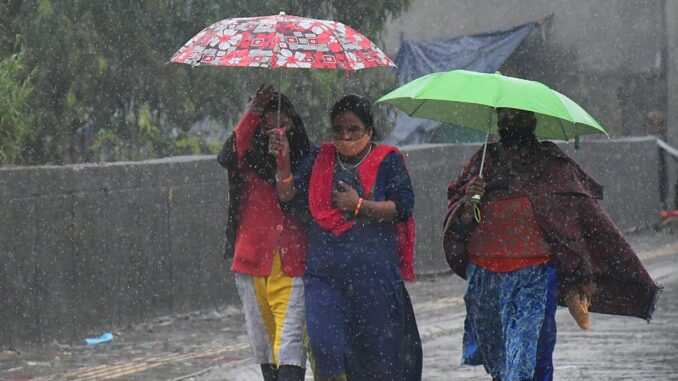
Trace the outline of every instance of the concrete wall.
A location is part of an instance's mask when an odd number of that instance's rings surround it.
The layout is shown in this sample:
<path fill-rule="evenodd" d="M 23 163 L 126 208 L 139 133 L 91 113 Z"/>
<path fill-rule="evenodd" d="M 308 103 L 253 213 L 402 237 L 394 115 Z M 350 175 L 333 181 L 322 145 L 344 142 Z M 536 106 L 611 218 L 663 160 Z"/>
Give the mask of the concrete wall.
<path fill-rule="evenodd" d="M 225 177 L 212 157 L 201 157 L 100 165 L 0 169 L 0 345 L 58 338 L 79 341 L 97 329 L 105 329 L 167 313 L 199 309 L 233 300 L 234 293 L 222 255 L 223 228 L 226 212 Z"/>
<path fill-rule="evenodd" d="M 385 49 L 390 54 L 395 54 L 399 48 L 401 39 L 424 40 L 473 34 L 507 28 L 552 17 L 539 29 L 535 30 L 517 50 L 501 69 L 504 73 L 541 81 L 567 95 L 580 104 L 605 126 L 613 137 L 645 135 L 647 113 L 655 110 L 667 113 L 667 64 L 675 66 L 675 59 L 667 61 L 667 54 L 676 56 L 675 40 L 671 46 L 667 46 L 667 22 L 675 24 L 678 15 L 674 0 L 573 0 L 563 1 L 541 0 L 415 0 L 407 13 L 388 23 L 385 35 Z"/>
<path fill-rule="evenodd" d="M 212 157 L 185 157 L 141 162 L 54 167 L 0 168 L 0 348 L 55 338 L 77 342 L 94 333 L 161 315 L 238 302 L 227 264 L 222 258 L 226 210 L 226 184 L 224 172 Z M 631 139 L 619 141 L 583 142 L 581 151 L 572 154 L 594 176 L 607 187 L 605 206 L 618 224 L 625 230 L 653 225 L 658 221 L 657 184 L 657 150 L 652 139 Z M 448 182 L 457 175 L 477 147 L 469 144 L 427 147 L 410 147 L 405 150 L 417 197 L 417 271 L 421 274 L 448 270 L 442 255 L 440 231 L 446 204 L 445 190 Z"/>

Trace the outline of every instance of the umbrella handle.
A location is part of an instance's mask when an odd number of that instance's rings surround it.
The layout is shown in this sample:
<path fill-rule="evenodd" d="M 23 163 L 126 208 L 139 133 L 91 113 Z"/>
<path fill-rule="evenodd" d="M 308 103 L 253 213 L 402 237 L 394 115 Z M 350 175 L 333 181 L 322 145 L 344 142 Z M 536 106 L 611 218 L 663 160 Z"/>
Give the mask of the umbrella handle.
<path fill-rule="evenodd" d="M 477 223 L 481 223 L 481 215 L 480 208 L 481 200 L 480 195 L 476 194 L 471 197 L 470 202 L 473 206 L 474 219 L 475 219 Z"/>
<path fill-rule="evenodd" d="M 286 164 L 284 155 L 282 151 L 282 150 L 278 153 L 277 158 L 277 169 L 281 169 L 285 168 L 285 164 Z M 284 130 L 281 128 L 276 128 L 274 132 L 275 132 L 276 136 L 277 134 L 281 139 L 284 134 Z"/>
<path fill-rule="evenodd" d="M 481 199 L 480 195 L 476 194 L 471 197 L 470 201 L 473 206 L 474 217 L 477 223 L 481 223 L 481 214 L 480 209 Z M 488 131 L 486 135 L 486 139 L 483 148 L 483 152 L 478 177 L 482 179 L 483 177 L 483 169 L 486 155 L 487 147 L 489 140 L 490 130 L 488 126 Z"/>
<path fill-rule="evenodd" d="M 282 70 L 278 70 L 280 71 L 280 78 L 277 103 L 277 124 L 276 133 L 280 136 L 282 136 L 284 132 L 280 126 L 281 112 L 281 100 L 283 81 L 283 74 Z M 285 159 L 283 154 L 281 150 L 278 156 L 277 164 L 279 169 L 283 169 L 285 166 Z M 280 12 L 280 15 L 285 15 L 285 12 Z"/>

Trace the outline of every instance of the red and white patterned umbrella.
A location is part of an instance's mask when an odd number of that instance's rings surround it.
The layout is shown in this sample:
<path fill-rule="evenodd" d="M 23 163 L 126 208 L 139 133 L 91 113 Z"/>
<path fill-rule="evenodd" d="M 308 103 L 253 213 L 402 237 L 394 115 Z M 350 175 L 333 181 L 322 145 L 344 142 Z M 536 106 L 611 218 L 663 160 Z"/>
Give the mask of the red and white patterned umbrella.
<path fill-rule="evenodd" d="M 172 57 L 171 62 L 188 64 L 194 66 L 230 66 L 280 68 L 316 68 L 354 70 L 382 66 L 395 66 L 390 58 L 359 32 L 339 22 L 290 16 L 282 14 L 271 16 L 225 19 L 205 28 L 190 40 Z"/>

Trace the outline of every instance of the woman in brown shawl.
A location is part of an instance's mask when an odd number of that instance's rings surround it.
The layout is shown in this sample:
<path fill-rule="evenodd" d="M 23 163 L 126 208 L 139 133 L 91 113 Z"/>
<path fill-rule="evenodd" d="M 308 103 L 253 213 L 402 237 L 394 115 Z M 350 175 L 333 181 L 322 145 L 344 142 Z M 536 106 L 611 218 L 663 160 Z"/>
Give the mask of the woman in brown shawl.
<path fill-rule="evenodd" d="M 481 158 L 479 150 L 448 189 L 449 206 L 445 222 L 444 245 L 447 261 L 455 273 L 468 281 L 465 297 L 467 310 L 463 363 L 474 365 L 483 365 L 495 380 L 531 379 L 548 380 L 552 378 L 552 353 L 555 343 L 555 304 L 567 305 L 580 326 L 588 329 L 588 311 L 600 313 L 638 317 L 650 320 L 659 288 L 652 280 L 632 249 L 597 201 L 602 198 L 602 188 L 552 142 L 539 142 L 535 136 L 536 120 L 534 113 L 512 109 L 498 109 L 499 142 L 488 145 L 483 178 L 478 177 Z M 477 194 L 482 196 L 481 222 L 475 221 L 470 197 Z"/>

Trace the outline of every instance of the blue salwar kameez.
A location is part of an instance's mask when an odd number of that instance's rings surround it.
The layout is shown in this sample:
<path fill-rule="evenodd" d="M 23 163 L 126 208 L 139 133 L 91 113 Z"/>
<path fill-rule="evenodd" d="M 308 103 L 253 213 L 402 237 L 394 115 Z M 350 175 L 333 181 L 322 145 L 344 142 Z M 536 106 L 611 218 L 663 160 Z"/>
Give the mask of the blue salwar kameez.
<path fill-rule="evenodd" d="M 315 365 L 314 374 L 332 377 L 345 375 L 348 380 L 374 381 L 403 380 L 420 380 L 422 356 L 419 336 L 412 308 L 398 266 L 394 223 L 359 218 L 351 229 L 339 235 L 323 229 L 314 221 L 311 222 L 308 254 L 304 279 L 308 336 Z M 400 155 L 393 153 L 386 156 L 380 166 L 370 199 L 378 201 L 391 200 L 404 206 L 405 215 L 400 218 L 411 218 L 414 202 L 414 195 L 410 179 Z M 308 193 L 310 175 L 317 152 L 311 154 L 309 160 L 295 176 L 295 185 L 302 198 Z M 355 174 L 335 169 L 334 177 L 348 183 L 365 197 Z"/>

